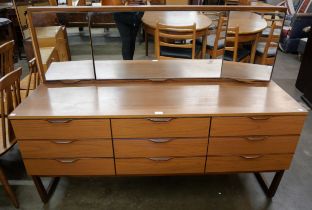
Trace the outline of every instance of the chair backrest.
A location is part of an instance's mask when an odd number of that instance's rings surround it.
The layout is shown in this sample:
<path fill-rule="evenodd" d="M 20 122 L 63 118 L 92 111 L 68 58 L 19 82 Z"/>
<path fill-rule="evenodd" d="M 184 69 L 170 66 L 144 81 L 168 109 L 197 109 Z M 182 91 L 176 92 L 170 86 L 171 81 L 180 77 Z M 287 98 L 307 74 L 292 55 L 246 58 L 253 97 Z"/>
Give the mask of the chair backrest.
<path fill-rule="evenodd" d="M 0 71 L 1 77 L 12 71 L 13 71 L 14 67 L 14 63 L 13 59 L 14 55 L 14 40 L 7 42 L 0 46 Z"/>
<path fill-rule="evenodd" d="M 161 52 L 160 49 L 161 47 L 182 48 L 187 48 L 192 49 L 192 59 L 196 58 L 195 57 L 196 28 L 196 24 L 191 25 L 187 26 L 173 26 L 165 25 L 158 23 L 157 24 L 155 32 L 155 51 L 157 59 L 165 58 L 167 57 L 161 56 Z"/>
<path fill-rule="evenodd" d="M 239 27 L 237 26 L 235 27 L 229 27 L 227 28 L 227 32 L 225 40 L 225 50 L 228 51 L 232 51 L 233 53 L 233 61 L 237 62 L 238 50 L 238 43 L 239 31 Z"/>
<path fill-rule="evenodd" d="M 278 25 L 278 23 L 274 22 L 273 23 L 271 26 L 270 32 L 268 38 L 266 39 L 266 43 L 264 48 L 263 57 L 266 58 L 268 54 L 269 50 L 271 47 L 278 48 L 278 44 L 280 36 L 280 34 L 275 34 L 274 32 L 275 30 L 280 28 L 281 30 L 281 26 Z"/>
<path fill-rule="evenodd" d="M 8 119 L 8 115 L 21 103 L 20 88 L 20 77 L 22 73 L 22 69 L 21 67 L 9 73 L 0 79 L 1 104 L 1 118 L 3 147 L 6 148 L 7 146 L 7 142 L 12 142 L 15 138 L 15 136 L 11 125 L 9 120 Z"/>
<path fill-rule="evenodd" d="M 224 51 L 224 47 L 223 49 L 219 49 L 219 43 L 221 40 L 225 40 L 226 36 L 226 32 L 227 28 L 228 18 L 226 17 L 220 16 L 218 23 L 217 29 L 216 32 L 216 36 L 214 42 L 214 46 L 213 48 L 215 51 L 220 50 Z"/>

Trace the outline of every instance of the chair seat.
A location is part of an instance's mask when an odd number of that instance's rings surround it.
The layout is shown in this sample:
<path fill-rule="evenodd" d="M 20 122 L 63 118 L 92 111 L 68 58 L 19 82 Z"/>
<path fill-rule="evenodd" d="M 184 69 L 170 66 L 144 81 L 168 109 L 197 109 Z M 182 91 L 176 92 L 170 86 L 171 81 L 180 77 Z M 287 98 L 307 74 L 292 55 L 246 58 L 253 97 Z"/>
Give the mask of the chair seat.
<path fill-rule="evenodd" d="M 265 28 L 262 32 L 262 36 L 268 37 L 270 33 L 271 29 L 272 28 Z M 274 30 L 273 35 L 279 36 L 281 34 L 281 30 L 282 29 L 278 28 Z"/>
<path fill-rule="evenodd" d="M 23 78 L 20 82 L 20 88 L 21 90 L 25 90 L 27 89 L 27 85 L 29 80 L 30 74 L 29 74 Z M 33 75 L 32 78 L 30 85 L 30 89 L 33 90 L 35 86 L 35 82 L 34 77 Z"/>
<path fill-rule="evenodd" d="M 161 56 L 172 57 L 179 58 L 192 59 L 192 49 L 188 48 L 177 48 L 173 47 L 161 46 L 160 49 L 160 54 Z M 201 46 L 199 45 L 195 45 L 195 55 L 197 55 L 201 50 Z"/>
<path fill-rule="evenodd" d="M 241 61 L 242 60 L 248 56 L 250 55 L 250 51 L 244 48 L 240 48 L 242 49 L 238 49 L 237 56 L 237 61 Z M 224 56 L 223 54 L 223 59 L 227 61 L 233 61 L 233 52 L 231 51 L 225 51 Z"/>
<path fill-rule="evenodd" d="M 266 43 L 264 42 L 259 42 L 256 49 L 256 54 L 260 55 L 264 54 L 265 47 Z M 267 57 L 275 57 L 277 53 L 277 47 L 269 47 L 267 55 Z"/>
<path fill-rule="evenodd" d="M 212 34 L 208 36 L 207 37 L 207 43 L 206 45 L 208 49 L 213 49 L 214 47 L 214 43 L 216 36 L 216 34 Z M 224 44 L 225 40 L 223 39 L 222 39 L 218 41 L 218 49 L 220 49 L 224 48 Z M 202 40 L 200 38 L 199 40 L 198 38 L 197 43 L 201 45 L 202 44 Z"/>

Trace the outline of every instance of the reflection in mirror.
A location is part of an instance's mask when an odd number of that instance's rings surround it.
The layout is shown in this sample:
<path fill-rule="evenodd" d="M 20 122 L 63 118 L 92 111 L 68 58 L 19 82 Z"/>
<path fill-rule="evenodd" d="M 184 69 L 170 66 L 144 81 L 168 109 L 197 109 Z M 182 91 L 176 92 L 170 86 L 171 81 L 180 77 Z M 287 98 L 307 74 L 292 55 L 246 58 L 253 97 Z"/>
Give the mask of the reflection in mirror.
<path fill-rule="evenodd" d="M 38 51 L 41 57 L 41 63 L 45 73 L 51 64 L 55 62 L 74 61 L 82 61 L 87 60 L 90 66 L 92 67 L 92 57 L 89 28 L 88 25 L 88 13 L 68 13 L 42 12 L 32 13 L 32 22 L 36 33 L 36 37 L 38 44 Z"/>
<path fill-rule="evenodd" d="M 189 11 L 147 11 L 143 12 L 116 12 L 112 13 L 104 12 L 98 12 L 92 13 L 90 23 L 93 48 L 93 53 L 96 67 L 96 71 L 101 71 L 102 76 L 105 65 L 98 65 L 100 61 L 109 60 L 141 60 L 184 59 L 220 59 L 211 66 L 215 69 L 217 63 L 219 66 L 219 77 L 221 73 L 222 58 L 224 50 L 225 33 L 227 25 L 227 12 L 213 11 L 209 12 Z M 207 77 L 211 77 L 211 74 L 207 73 Z"/>
<path fill-rule="evenodd" d="M 240 71 L 254 71 L 258 71 L 254 74 L 259 74 L 260 70 L 266 76 L 261 78 L 266 81 L 270 80 L 274 63 L 277 55 L 279 39 L 284 20 L 284 14 L 272 12 L 270 13 L 266 13 L 235 11 L 231 11 L 229 17 L 228 25 L 226 35 L 224 58 L 225 61 L 230 62 L 236 62 L 256 64 L 253 68 L 240 68 Z M 229 69 L 223 68 L 222 72 L 224 76 L 227 70 Z M 224 67 L 228 67 L 231 65 L 226 65 Z M 266 65 L 262 67 L 258 65 Z M 250 79 L 248 78 L 240 78 L 243 79 Z M 232 68 L 237 70 L 239 68 Z M 249 73 L 245 75 L 251 75 Z"/>

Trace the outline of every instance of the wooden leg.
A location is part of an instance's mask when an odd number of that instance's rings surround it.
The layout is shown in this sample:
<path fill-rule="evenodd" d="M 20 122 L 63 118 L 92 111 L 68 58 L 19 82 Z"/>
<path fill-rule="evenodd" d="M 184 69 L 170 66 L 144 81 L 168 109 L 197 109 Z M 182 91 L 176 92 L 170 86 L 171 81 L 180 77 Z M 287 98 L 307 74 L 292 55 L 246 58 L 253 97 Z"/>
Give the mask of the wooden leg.
<path fill-rule="evenodd" d="M 42 202 L 47 203 L 55 190 L 58 183 L 60 179 L 59 177 L 53 177 L 48 186 L 46 190 L 45 188 L 40 177 L 38 176 L 32 176 L 32 178 L 34 182 L 38 192 L 42 201 Z"/>
<path fill-rule="evenodd" d="M 201 49 L 202 54 L 201 58 L 204 59 L 205 59 L 206 55 L 206 51 L 207 39 L 207 35 L 206 34 L 202 36 L 202 51 Z"/>
<path fill-rule="evenodd" d="M 146 31 L 144 29 L 144 33 L 145 37 L 144 36 L 145 42 L 145 53 L 147 57 L 148 55 L 148 35 Z"/>
<path fill-rule="evenodd" d="M 281 170 L 276 172 L 270 185 L 269 187 L 266 183 L 266 182 L 260 173 L 254 173 L 261 187 L 267 196 L 270 198 L 274 197 L 274 196 L 276 192 L 280 182 L 284 173 L 284 170 Z"/>
<path fill-rule="evenodd" d="M 256 50 L 259 38 L 260 38 L 260 34 L 259 32 L 256 36 L 254 41 L 253 42 L 252 48 L 251 50 L 251 54 L 250 63 L 251 63 L 253 64 L 255 60 Z"/>
<path fill-rule="evenodd" d="M 14 207 L 19 208 L 19 204 L 17 199 L 16 196 L 12 190 L 12 189 L 9 184 L 4 172 L 2 168 L 0 166 L 0 180 L 6 193 L 8 196 L 11 202 L 14 206 Z"/>

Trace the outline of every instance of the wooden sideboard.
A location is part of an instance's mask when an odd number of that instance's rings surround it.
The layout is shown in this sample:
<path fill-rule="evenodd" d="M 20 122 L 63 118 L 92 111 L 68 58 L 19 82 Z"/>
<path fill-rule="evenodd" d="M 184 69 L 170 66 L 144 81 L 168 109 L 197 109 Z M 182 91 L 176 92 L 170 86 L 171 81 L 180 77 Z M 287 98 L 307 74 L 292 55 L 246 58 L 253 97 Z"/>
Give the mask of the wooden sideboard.
<path fill-rule="evenodd" d="M 305 109 L 273 82 L 263 82 L 247 83 L 224 79 L 178 80 L 151 81 L 147 79 L 139 80 L 115 80 L 110 79 L 69 84 L 58 82 L 42 84 L 11 113 L 9 117 L 14 129 L 27 171 L 33 178 L 43 201 L 48 201 L 51 190 L 45 190 L 39 177 L 44 176 L 58 177 L 63 176 L 114 175 L 164 175 L 226 173 L 254 172 L 261 185 L 269 197 L 273 196 L 285 170 L 290 166 L 307 112 Z M 129 76 L 133 72 L 138 75 L 144 62 L 151 62 L 150 69 L 158 66 L 152 61 L 132 61 L 138 63 L 138 70 L 133 69 L 131 62 L 122 60 L 118 66 L 114 60 L 110 65 L 105 64 L 106 68 L 115 67 L 115 74 L 107 70 L 110 75 L 118 75 L 125 79 L 127 68 Z M 267 188 L 259 172 L 276 172 L 272 184 Z M 237 71 L 243 64 L 226 63 L 227 68 Z M 184 66 L 193 61 L 163 61 L 178 63 Z M 157 68 L 165 75 L 166 68 Z M 247 69 L 251 69 L 251 64 L 246 64 Z M 197 73 L 203 74 L 198 63 L 199 70 Z M 56 76 L 62 79 L 56 70 Z M 154 75 L 153 70 L 147 74 Z M 54 76 L 51 71 L 49 77 Z M 89 61 L 85 61 L 86 66 Z"/>

